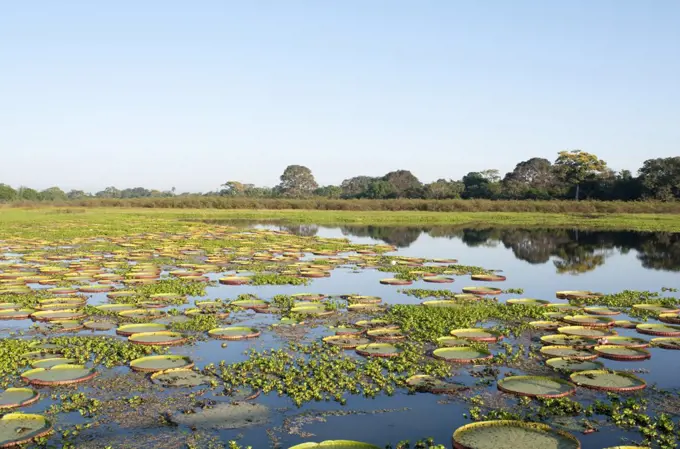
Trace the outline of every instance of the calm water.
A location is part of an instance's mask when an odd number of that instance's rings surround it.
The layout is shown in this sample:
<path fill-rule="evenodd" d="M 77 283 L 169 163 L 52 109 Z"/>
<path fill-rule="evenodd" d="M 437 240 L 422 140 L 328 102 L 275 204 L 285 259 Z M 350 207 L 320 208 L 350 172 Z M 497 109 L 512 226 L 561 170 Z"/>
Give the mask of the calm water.
<path fill-rule="evenodd" d="M 398 247 L 396 254 L 432 258 L 457 258 L 461 264 L 475 265 L 502 270 L 508 280 L 498 286 L 524 289 L 523 295 L 500 295 L 500 302 L 515 297 L 541 298 L 557 302 L 555 292 L 559 290 L 590 290 L 611 293 L 627 289 L 659 291 L 663 287 L 680 287 L 680 236 L 673 234 L 618 232 L 591 232 L 572 230 L 478 229 L 436 227 L 339 227 L 258 225 L 309 235 L 344 238 L 361 243 L 389 243 Z M 223 440 L 238 439 L 241 444 L 259 448 L 270 447 L 272 442 L 266 430 L 273 428 L 282 448 L 302 442 L 330 439 L 356 439 L 380 445 L 431 436 L 439 443 L 450 445 L 451 434 L 458 427 L 469 422 L 463 415 L 470 407 L 461 401 L 448 401 L 438 395 L 397 392 L 394 396 L 365 399 L 359 396 L 348 396 L 345 407 L 333 402 L 311 403 L 297 409 L 288 399 L 271 395 L 258 397 L 257 402 L 270 406 L 273 411 L 270 425 L 265 428 L 250 428 L 220 432 Z M 251 286 L 220 286 L 207 288 L 209 298 L 232 298 L 241 293 L 254 293 L 266 300 L 276 294 L 306 292 L 333 294 L 357 293 L 379 296 L 389 304 L 416 304 L 420 301 L 398 292 L 399 287 L 381 285 L 378 281 L 387 275 L 375 270 L 365 270 L 356 274 L 351 268 L 337 268 L 330 278 L 316 279 L 307 287 Z M 257 340 L 229 343 L 227 348 L 221 348 L 221 342 L 212 340 L 174 349 L 173 353 L 191 355 L 199 368 L 223 360 L 232 362 L 245 359 L 244 351 L 251 348 L 262 350 L 281 345 L 281 340 L 268 333 Z M 645 369 L 639 376 L 663 389 L 672 390 L 680 389 L 680 358 L 677 351 L 651 349 L 652 359 L 641 362 L 619 362 L 600 359 L 610 369 Z M 607 428 L 590 435 L 577 434 L 585 449 L 618 445 L 627 434 L 617 429 Z M 457 276 L 455 282 L 442 287 L 420 281 L 407 288 L 449 288 L 457 292 L 467 285 L 476 285 L 466 276 Z M 268 315 L 244 312 L 237 319 L 263 329 L 274 320 Z M 322 327 L 308 330 L 303 340 L 313 341 L 332 332 Z M 304 437 L 280 427 L 285 419 L 289 423 L 304 423 L 301 428 Z M 585 403 L 599 396 L 580 388 L 575 398 Z M 468 375 L 466 367 L 453 379 L 472 385 L 475 380 Z M 105 294 L 92 296 L 89 304 L 106 303 Z M 46 403 L 42 402 L 24 410 L 39 412 L 44 410 Z M 620 329 L 620 335 L 638 335 L 635 331 Z M 27 325 L 16 323 L 4 327 L 19 328 Z M 496 392 L 495 384 L 489 387 L 488 392 Z M 215 280 L 222 275 L 211 275 Z"/>

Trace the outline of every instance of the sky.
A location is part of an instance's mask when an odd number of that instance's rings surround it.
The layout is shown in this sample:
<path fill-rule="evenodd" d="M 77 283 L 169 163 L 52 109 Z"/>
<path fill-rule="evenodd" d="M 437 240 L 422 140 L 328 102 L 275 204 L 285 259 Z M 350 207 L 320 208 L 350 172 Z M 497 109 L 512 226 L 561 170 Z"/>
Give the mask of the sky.
<path fill-rule="evenodd" d="M 460 179 L 466 172 L 495 168 L 505 174 L 518 162 L 535 156 L 554 160 L 559 150 L 580 149 L 597 154 L 615 169 L 637 170 L 645 159 L 679 155 L 680 136 L 680 2 L 676 0 L 572 0 L 568 1 L 522 0 L 118 0 L 109 2 L 85 0 L 0 0 L 0 183 L 43 189 L 52 186 L 97 192 L 107 186 L 208 191 L 229 180 L 273 186 L 288 164 L 309 166 L 320 185 L 335 184 L 355 175 L 380 176 L 392 170 L 409 169 L 425 183 L 441 178 Z"/>

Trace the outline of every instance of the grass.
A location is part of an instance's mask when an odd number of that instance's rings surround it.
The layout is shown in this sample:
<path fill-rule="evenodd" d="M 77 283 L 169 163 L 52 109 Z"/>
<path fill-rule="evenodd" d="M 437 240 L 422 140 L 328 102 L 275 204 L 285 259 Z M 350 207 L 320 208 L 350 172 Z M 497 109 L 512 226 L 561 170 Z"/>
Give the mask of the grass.
<path fill-rule="evenodd" d="M 45 237 L 55 232 L 64 233 L 63 237 L 68 239 L 68 227 L 55 227 L 51 225 L 61 222 L 86 222 L 92 225 L 89 229 L 91 235 L 119 235 L 134 232 L 136 227 L 147 230 L 149 225 L 154 223 L 169 232 L 191 227 L 189 220 L 242 220 L 247 221 L 327 224 L 421 225 L 426 224 L 509 226 L 508 227 L 563 227 L 589 229 L 669 232 L 680 232 L 680 218 L 673 214 L 621 213 L 599 214 L 516 212 L 434 212 L 412 211 L 348 211 L 326 210 L 258 210 L 204 209 L 168 209 L 78 208 L 42 207 L 37 209 L 15 208 L 0 208 L 0 227 L 4 236 L 17 235 L 27 236 L 32 234 Z M 82 237 L 85 230 L 80 229 L 78 235 Z"/>

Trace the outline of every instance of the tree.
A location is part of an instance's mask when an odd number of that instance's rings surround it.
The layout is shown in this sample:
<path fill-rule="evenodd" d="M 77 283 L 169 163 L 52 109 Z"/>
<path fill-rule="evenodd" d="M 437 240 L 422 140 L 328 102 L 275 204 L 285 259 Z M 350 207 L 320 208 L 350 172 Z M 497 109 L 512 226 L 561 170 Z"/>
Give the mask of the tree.
<path fill-rule="evenodd" d="M 34 189 L 22 186 L 18 188 L 17 195 L 19 199 L 31 201 L 36 201 L 40 200 L 40 196 L 39 192 Z"/>
<path fill-rule="evenodd" d="M 220 191 L 220 195 L 227 196 L 243 196 L 248 189 L 254 187 L 252 184 L 244 184 L 240 182 L 236 181 L 228 181 L 222 185 L 223 189 Z"/>
<path fill-rule="evenodd" d="M 89 196 L 88 194 L 81 190 L 72 190 L 67 193 L 67 198 L 71 200 L 75 200 L 85 198 Z"/>
<path fill-rule="evenodd" d="M 393 184 L 389 182 L 382 179 L 376 179 L 371 181 L 363 195 L 365 198 L 374 199 L 384 199 L 392 197 L 396 194 L 396 190 Z"/>
<path fill-rule="evenodd" d="M 310 195 L 318 186 L 310 169 L 304 166 L 298 165 L 289 165 L 280 177 L 281 182 L 277 187 L 282 195 L 292 197 L 300 197 Z"/>
<path fill-rule="evenodd" d="M 314 195 L 332 199 L 336 199 L 340 198 L 342 194 L 342 189 L 338 186 L 330 185 L 328 186 L 323 186 L 318 188 L 313 191 Z"/>
<path fill-rule="evenodd" d="M 643 164 L 639 171 L 639 177 L 643 190 L 644 195 L 653 198 L 666 201 L 680 198 L 680 157 L 670 157 L 666 158 L 659 158 L 646 160 Z"/>
<path fill-rule="evenodd" d="M 575 200 L 579 200 L 580 187 L 581 183 L 586 180 L 606 171 L 607 167 L 606 162 L 600 159 L 596 155 L 578 150 L 571 151 L 562 151 L 558 153 L 558 157 L 555 162 L 555 166 L 557 171 L 565 182 L 575 187 Z"/>
<path fill-rule="evenodd" d="M 462 182 L 450 180 L 448 181 L 444 179 L 438 179 L 438 180 L 425 186 L 424 193 L 424 197 L 428 199 L 449 199 L 460 198 L 465 188 L 464 184 Z"/>
<path fill-rule="evenodd" d="M 391 183 L 394 188 L 394 195 L 397 197 L 402 197 L 409 196 L 409 192 L 412 192 L 421 188 L 422 184 L 417 177 L 407 170 L 399 170 L 390 172 L 383 176 L 381 180 Z"/>
<path fill-rule="evenodd" d="M 10 186 L 9 185 L 0 183 L 0 201 L 11 201 L 17 198 L 17 191 Z"/>
<path fill-rule="evenodd" d="M 94 196 L 101 198 L 120 198 L 121 196 L 121 191 L 118 189 L 112 186 L 106 188 L 102 191 L 97 192 Z"/>
<path fill-rule="evenodd" d="M 67 196 L 63 190 L 58 187 L 51 187 L 40 192 L 40 199 L 45 201 L 49 201 L 66 200 Z"/>
<path fill-rule="evenodd" d="M 492 169 L 479 172 L 471 172 L 464 176 L 462 181 L 465 187 L 464 194 L 464 198 L 492 198 L 497 197 L 500 192 L 500 188 L 498 170 Z"/>
<path fill-rule="evenodd" d="M 543 158 L 533 158 L 518 163 L 513 171 L 506 174 L 502 182 L 502 186 L 506 197 L 520 199 L 528 198 L 535 199 L 549 199 L 551 196 L 551 192 L 557 184 L 557 178 L 551 162 Z"/>
<path fill-rule="evenodd" d="M 346 199 L 353 198 L 357 198 L 362 197 L 368 188 L 369 184 L 377 178 L 366 176 L 356 176 L 343 181 L 340 186 L 342 190 L 342 194 L 341 197 Z"/>

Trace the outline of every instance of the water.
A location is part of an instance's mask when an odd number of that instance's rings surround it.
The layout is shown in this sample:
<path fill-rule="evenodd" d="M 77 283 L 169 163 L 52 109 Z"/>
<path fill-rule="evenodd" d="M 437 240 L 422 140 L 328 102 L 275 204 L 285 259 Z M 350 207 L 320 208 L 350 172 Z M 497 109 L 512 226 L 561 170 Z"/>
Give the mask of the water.
<path fill-rule="evenodd" d="M 267 225 L 247 223 L 248 226 L 275 228 L 304 235 L 343 238 L 360 243 L 388 243 L 399 248 L 395 254 L 431 258 L 455 258 L 462 264 L 502 270 L 508 281 L 488 285 L 525 289 L 522 295 L 499 295 L 500 302 L 515 297 L 541 298 L 555 302 L 555 292 L 559 290 L 587 290 L 612 293 L 628 289 L 658 291 L 663 287 L 680 288 L 680 236 L 676 234 L 541 229 L 471 228 L 434 226 L 416 227 L 345 226 L 341 227 Z M 331 439 L 354 439 L 379 445 L 428 437 L 448 446 L 454 429 L 469 422 L 464 416 L 470 406 L 464 402 L 430 394 L 409 395 L 403 390 L 393 395 L 367 399 L 357 396 L 347 396 L 347 405 L 330 402 L 309 403 L 297 409 L 289 399 L 272 394 L 258 398 L 256 402 L 269 406 L 272 412 L 269 426 L 220 431 L 218 436 L 224 441 L 235 439 L 241 444 L 260 448 L 269 447 L 275 442 L 284 448 L 301 442 Z M 350 268 L 336 268 L 330 278 L 314 279 L 309 286 L 209 286 L 207 297 L 189 299 L 191 305 L 195 299 L 233 298 L 242 293 L 253 293 L 267 300 L 274 295 L 306 292 L 332 295 L 352 293 L 379 296 L 388 304 L 418 304 L 419 300 L 398 292 L 400 287 L 381 285 L 378 280 L 389 276 L 376 270 L 364 270 L 357 274 Z M 199 368 L 224 360 L 229 363 L 245 359 L 244 351 L 248 349 L 263 350 L 281 345 L 281 339 L 270 332 L 255 340 L 231 342 L 224 349 L 220 341 L 210 340 L 172 349 L 170 353 L 189 355 Z M 651 349 L 652 359 L 640 362 L 619 362 L 600 359 L 608 369 L 642 369 L 640 376 L 660 389 L 673 390 L 680 388 L 680 359 L 675 351 Z M 586 435 L 577 434 L 584 449 L 621 445 L 621 437 L 638 438 L 637 434 L 608 427 L 597 433 Z M 480 284 L 470 280 L 468 276 L 456 276 L 454 283 L 441 286 L 418 281 L 407 288 L 448 289 L 459 291 L 466 286 Z M 269 315 L 243 311 L 232 321 L 264 328 L 275 320 Z M 333 332 L 321 326 L 308 331 L 302 341 L 313 341 Z M 574 399 L 587 403 L 602 396 L 580 388 Z M 469 368 L 461 368 L 453 379 L 472 385 L 475 379 L 466 374 Z M 4 333 L 29 326 L 21 322 L 3 322 Z M 41 413 L 50 403 L 42 401 L 21 411 Z M 107 302 L 105 294 L 91 295 L 90 305 Z M 76 414 L 71 414 L 63 422 L 83 422 Z M 621 330 L 620 335 L 640 336 L 634 330 Z M 495 383 L 486 390 L 496 392 Z"/>

